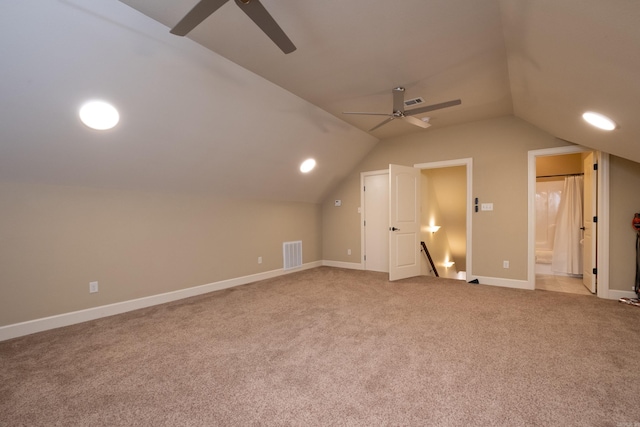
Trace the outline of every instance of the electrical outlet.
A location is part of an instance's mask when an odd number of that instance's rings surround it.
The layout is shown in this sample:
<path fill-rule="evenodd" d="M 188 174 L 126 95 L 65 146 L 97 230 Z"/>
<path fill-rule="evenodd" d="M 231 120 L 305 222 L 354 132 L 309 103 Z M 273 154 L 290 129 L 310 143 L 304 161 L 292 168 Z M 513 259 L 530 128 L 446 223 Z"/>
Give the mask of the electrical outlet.
<path fill-rule="evenodd" d="M 260 255 L 258 258 L 258 264 L 262 264 L 262 258 Z"/>
<path fill-rule="evenodd" d="M 482 203 L 481 206 L 481 210 L 484 211 L 493 211 L 493 203 Z"/>
<path fill-rule="evenodd" d="M 505 269 L 509 269 L 510 265 L 509 261 L 508 260 L 504 260 L 503 263 L 503 268 Z"/>
<path fill-rule="evenodd" d="M 352 251 L 351 253 L 351 249 L 348 249 L 347 251 L 347 255 L 351 255 Z"/>
<path fill-rule="evenodd" d="M 98 291 L 98 282 L 96 281 L 89 283 L 89 292 L 92 293 L 97 293 Z"/>

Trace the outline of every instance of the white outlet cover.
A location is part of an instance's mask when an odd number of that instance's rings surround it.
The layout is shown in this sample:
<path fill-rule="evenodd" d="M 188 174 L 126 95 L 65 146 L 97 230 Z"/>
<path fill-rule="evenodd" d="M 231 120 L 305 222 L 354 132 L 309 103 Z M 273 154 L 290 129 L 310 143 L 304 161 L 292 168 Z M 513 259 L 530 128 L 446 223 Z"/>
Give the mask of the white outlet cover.
<path fill-rule="evenodd" d="M 89 283 L 89 289 L 90 293 L 94 293 L 98 292 L 98 282 L 96 281 Z"/>
<path fill-rule="evenodd" d="M 338 207 L 342 206 L 342 201 L 340 200 L 335 200 L 334 205 L 334 206 Z"/>

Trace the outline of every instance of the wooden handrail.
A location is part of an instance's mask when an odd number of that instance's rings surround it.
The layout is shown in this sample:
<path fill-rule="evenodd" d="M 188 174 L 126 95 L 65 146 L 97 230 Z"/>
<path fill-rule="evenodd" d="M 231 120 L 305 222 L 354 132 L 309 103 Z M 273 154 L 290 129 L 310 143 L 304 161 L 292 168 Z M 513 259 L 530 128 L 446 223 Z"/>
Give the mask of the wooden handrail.
<path fill-rule="evenodd" d="M 439 277 L 439 275 L 436 268 L 434 263 L 431 257 L 426 245 L 424 241 L 421 241 L 422 250 L 423 250 L 427 257 L 429 261 L 433 271 L 436 277 Z"/>

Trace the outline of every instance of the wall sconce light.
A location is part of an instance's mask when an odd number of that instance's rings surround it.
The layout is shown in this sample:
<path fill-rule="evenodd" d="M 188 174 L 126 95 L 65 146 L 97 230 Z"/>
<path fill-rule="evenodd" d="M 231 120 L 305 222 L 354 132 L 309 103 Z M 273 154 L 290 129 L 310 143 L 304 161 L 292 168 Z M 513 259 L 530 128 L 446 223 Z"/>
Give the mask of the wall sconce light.
<path fill-rule="evenodd" d="M 431 232 L 434 233 L 438 231 L 441 227 L 441 226 L 434 225 L 430 225 L 426 227 L 426 230 Z"/>
<path fill-rule="evenodd" d="M 444 264 L 445 267 L 448 268 L 452 267 L 455 263 L 454 261 L 446 261 Z"/>

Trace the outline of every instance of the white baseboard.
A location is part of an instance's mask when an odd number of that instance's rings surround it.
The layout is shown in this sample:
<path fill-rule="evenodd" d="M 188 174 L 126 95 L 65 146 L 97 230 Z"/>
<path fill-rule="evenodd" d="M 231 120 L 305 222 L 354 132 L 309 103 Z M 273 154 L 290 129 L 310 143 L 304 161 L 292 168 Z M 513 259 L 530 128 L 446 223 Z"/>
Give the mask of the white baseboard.
<path fill-rule="evenodd" d="M 3 341 L 35 333 L 80 323 L 178 300 L 280 276 L 303 270 L 324 266 L 360 270 L 364 269 L 362 263 L 355 263 L 325 260 L 307 263 L 297 268 L 288 270 L 280 269 L 221 281 L 194 287 L 93 308 L 86 309 L 0 327 L 0 341 Z M 474 276 L 480 284 L 530 290 L 529 281 L 478 276 Z M 624 297 L 635 298 L 636 294 L 631 291 L 608 290 L 607 298 L 614 300 Z"/>
<path fill-rule="evenodd" d="M 491 277 L 473 276 L 479 280 L 480 284 L 528 290 L 533 290 L 528 281 L 498 278 Z M 634 291 L 627 291 L 613 290 L 609 289 L 606 295 L 599 295 L 597 296 L 604 299 L 617 300 L 624 297 L 627 298 L 638 298 Z"/>
<path fill-rule="evenodd" d="M 527 280 L 522 280 L 499 278 L 494 277 L 478 276 L 475 275 L 471 278 L 467 276 L 467 282 L 474 279 L 478 279 L 479 283 L 483 285 L 487 285 L 503 287 L 519 289 L 532 290 L 534 289 Z"/>
<path fill-rule="evenodd" d="M 606 297 L 607 299 L 616 300 L 617 300 L 621 298 L 636 298 L 638 297 L 635 292 L 631 291 L 627 291 L 613 290 L 609 289 L 608 294 Z"/>
<path fill-rule="evenodd" d="M 344 262 L 327 260 L 323 260 L 321 265 L 325 266 L 341 268 L 360 270 L 364 270 L 364 265 L 360 263 Z"/>
<path fill-rule="evenodd" d="M 3 341 L 35 333 L 97 319 L 178 300 L 254 282 L 288 274 L 295 272 L 322 266 L 324 261 L 315 261 L 294 269 L 285 270 L 279 269 L 231 279 L 146 297 L 62 314 L 0 327 L 0 341 Z"/>

